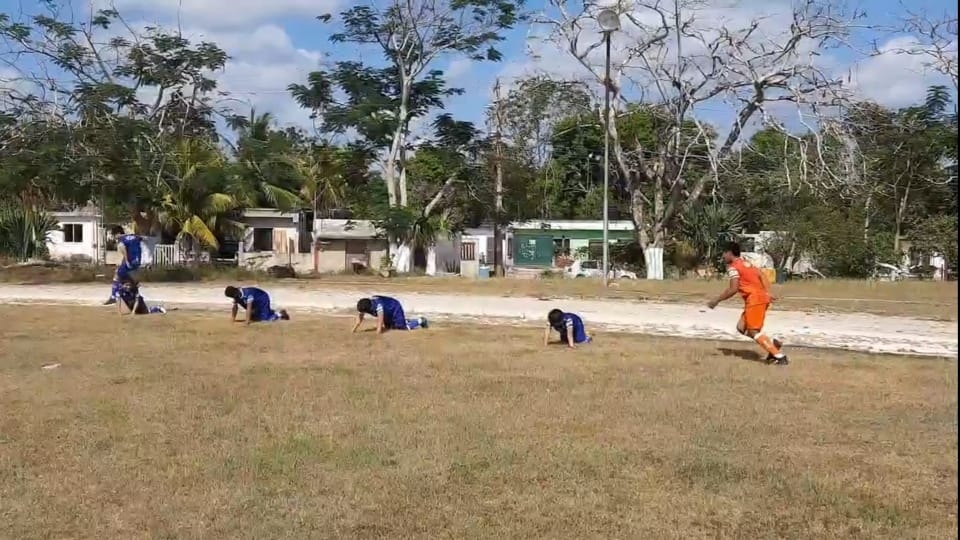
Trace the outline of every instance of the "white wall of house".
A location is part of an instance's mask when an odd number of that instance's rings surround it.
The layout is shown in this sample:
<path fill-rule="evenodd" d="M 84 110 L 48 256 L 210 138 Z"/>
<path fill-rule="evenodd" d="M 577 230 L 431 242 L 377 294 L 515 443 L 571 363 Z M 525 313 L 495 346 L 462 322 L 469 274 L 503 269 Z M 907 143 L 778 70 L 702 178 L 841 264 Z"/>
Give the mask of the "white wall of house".
<path fill-rule="evenodd" d="M 91 262 L 98 261 L 102 242 L 99 233 L 99 216 L 70 212 L 52 212 L 52 216 L 58 220 L 59 228 L 49 233 L 47 243 L 51 259 L 58 260 L 83 259 Z"/>
<path fill-rule="evenodd" d="M 474 242 L 476 245 L 477 259 L 482 253 L 486 264 L 491 265 L 494 263 L 494 237 L 492 229 L 469 229 L 464 232 L 460 239 L 460 243 L 467 242 Z M 513 265 L 513 234 L 509 231 L 504 231 L 501 248 L 504 258 L 504 264 L 505 268 L 511 268 Z"/>

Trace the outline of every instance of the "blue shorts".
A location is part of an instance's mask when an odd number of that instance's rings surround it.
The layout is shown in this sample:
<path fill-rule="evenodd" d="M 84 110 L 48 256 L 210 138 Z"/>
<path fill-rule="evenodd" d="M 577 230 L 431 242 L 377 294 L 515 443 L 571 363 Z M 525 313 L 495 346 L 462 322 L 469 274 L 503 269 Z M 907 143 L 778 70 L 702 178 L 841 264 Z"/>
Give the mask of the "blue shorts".
<path fill-rule="evenodd" d="M 122 280 L 132 277 L 132 272 L 137 270 L 140 266 L 140 260 L 134 260 L 129 263 L 123 261 L 117 268 L 117 276 Z"/>

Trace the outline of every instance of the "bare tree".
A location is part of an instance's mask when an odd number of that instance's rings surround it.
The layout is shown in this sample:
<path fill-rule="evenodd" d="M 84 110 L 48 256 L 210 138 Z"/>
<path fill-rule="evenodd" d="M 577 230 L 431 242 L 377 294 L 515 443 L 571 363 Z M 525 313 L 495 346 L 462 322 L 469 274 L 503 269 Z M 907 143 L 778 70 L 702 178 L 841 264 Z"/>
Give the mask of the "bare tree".
<path fill-rule="evenodd" d="M 618 45 L 613 55 L 610 80 L 605 82 L 603 57 L 596 54 L 604 41 L 593 18 L 602 6 L 589 2 L 582 12 L 573 12 L 563 0 L 551 0 L 549 10 L 537 20 L 549 28 L 547 39 L 568 54 L 597 81 L 611 88 L 614 117 L 642 108 L 657 116 L 659 128 L 653 146 L 622 138 L 613 117 L 607 124 L 616 165 L 629 193 L 630 205 L 639 243 L 644 250 L 648 279 L 663 279 L 663 250 L 670 228 L 684 209 L 695 203 L 729 157 L 751 122 L 776 123 L 771 104 L 787 102 L 810 115 L 843 99 L 842 80 L 829 74 L 818 64 L 817 57 L 824 49 L 843 45 L 858 14 L 846 14 L 830 0 L 807 0 L 778 16 L 753 16 L 739 26 L 727 21 L 707 20 L 711 10 L 705 1 L 677 0 L 669 5 L 659 0 L 625 0 L 615 4 L 625 28 L 621 34 L 612 36 Z M 732 108 L 735 116 L 716 141 L 700 113 L 721 104 Z M 707 172 L 690 177 L 688 165 L 694 157 L 708 163 Z M 707 156 L 692 156 L 692 148 L 707 145 Z M 696 133 L 686 133 L 692 124 Z"/>
<path fill-rule="evenodd" d="M 910 46 L 893 48 L 884 52 L 896 54 L 903 54 L 922 57 L 925 68 L 938 72 L 950 78 L 954 91 L 958 92 L 958 20 L 956 12 L 939 16 L 933 16 L 927 13 L 906 9 L 901 25 L 891 30 L 907 35 L 913 40 Z"/>

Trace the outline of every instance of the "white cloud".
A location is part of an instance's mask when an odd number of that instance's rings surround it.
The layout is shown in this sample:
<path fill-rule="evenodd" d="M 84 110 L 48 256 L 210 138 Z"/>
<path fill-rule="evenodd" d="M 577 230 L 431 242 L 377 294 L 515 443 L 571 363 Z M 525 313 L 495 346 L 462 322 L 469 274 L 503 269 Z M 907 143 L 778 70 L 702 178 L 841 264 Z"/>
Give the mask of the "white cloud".
<path fill-rule="evenodd" d="M 227 105 L 240 114 L 248 114 L 251 107 L 260 112 L 270 112 L 281 125 L 294 125 L 305 126 L 309 124 L 308 112 L 298 107 L 286 89 L 290 83 L 305 83 L 308 73 L 318 69 L 323 56 L 320 52 L 296 47 L 286 30 L 277 25 L 266 24 L 249 31 L 211 31 L 195 30 L 185 31 L 184 35 L 193 41 L 207 40 L 218 44 L 231 56 L 222 73 L 216 74 L 219 90 L 228 94 Z"/>
<path fill-rule="evenodd" d="M 248 27 L 259 22 L 285 17 L 317 16 L 337 11 L 344 3 L 339 0 L 93 0 L 96 7 L 112 5 L 124 14 L 133 13 L 158 17 L 164 22 L 179 21 L 192 25 L 198 25 L 208 28 Z"/>
<path fill-rule="evenodd" d="M 475 62 L 467 58 L 458 57 L 450 61 L 444 69 L 444 77 L 448 80 L 450 85 L 456 87 L 462 86 L 458 80 L 468 75 L 473 68 L 474 63 Z"/>
<path fill-rule="evenodd" d="M 849 68 L 851 87 L 859 97 L 893 108 L 909 106 L 917 103 L 923 99 L 927 88 L 939 84 L 951 87 L 952 83 L 949 76 L 936 70 L 930 63 L 930 57 L 918 53 L 922 45 L 912 36 L 899 36 L 889 40 L 880 47 L 877 54 L 864 59 Z M 954 41 L 952 47 L 955 62 L 958 42 Z"/>
<path fill-rule="evenodd" d="M 220 105 L 246 116 L 253 108 L 259 113 L 270 112 L 280 126 L 310 127 L 309 113 L 295 103 L 286 88 L 290 83 L 304 83 L 308 73 L 319 68 L 323 56 L 322 52 L 297 47 L 286 29 L 272 21 L 290 17 L 309 17 L 335 12 L 345 5 L 341 0 L 92 0 L 96 7 L 114 7 L 127 17 L 136 16 L 143 20 L 157 19 L 160 26 L 167 28 L 181 28 L 183 35 L 194 43 L 205 41 L 214 42 L 230 56 L 222 71 L 213 75 L 223 96 L 219 98 Z M 142 28 L 150 24 L 142 23 L 132 27 Z M 319 31 L 322 23 L 316 22 Z"/>

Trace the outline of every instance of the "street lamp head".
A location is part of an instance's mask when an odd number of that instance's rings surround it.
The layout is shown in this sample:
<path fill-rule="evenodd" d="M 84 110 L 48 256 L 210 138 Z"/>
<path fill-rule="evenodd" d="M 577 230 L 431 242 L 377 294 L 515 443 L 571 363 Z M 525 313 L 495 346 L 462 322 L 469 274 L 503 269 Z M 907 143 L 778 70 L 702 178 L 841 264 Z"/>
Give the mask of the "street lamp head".
<path fill-rule="evenodd" d="M 596 19 L 603 33 L 608 33 L 617 31 L 621 28 L 619 13 L 612 9 L 603 9 L 596 15 Z"/>

